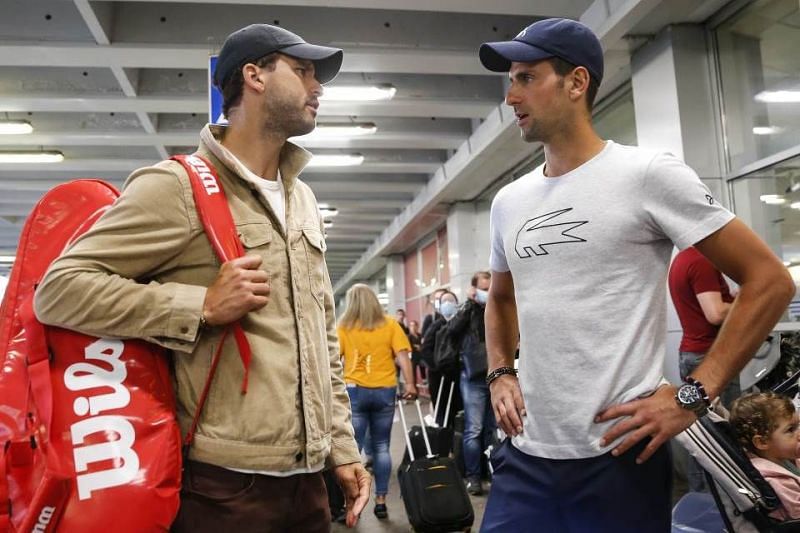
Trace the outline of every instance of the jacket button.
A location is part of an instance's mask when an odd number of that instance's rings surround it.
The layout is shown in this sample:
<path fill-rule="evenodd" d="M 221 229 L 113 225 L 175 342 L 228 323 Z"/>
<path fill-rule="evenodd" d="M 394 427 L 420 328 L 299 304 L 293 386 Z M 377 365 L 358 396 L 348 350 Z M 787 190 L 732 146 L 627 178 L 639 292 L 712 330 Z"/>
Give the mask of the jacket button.
<path fill-rule="evenodd" d="M 180 328 L 180 332 L 184 334 L 188 333 L 189 329 L 188 327 L 184 326 Z"/>
<path fill-rule="evenodd" d="M 301 461 L 303 457 L 303 453 L 302 452 L 298 452 L 295 456 L 295 458 L 296 462 L 297 462 Z"/>

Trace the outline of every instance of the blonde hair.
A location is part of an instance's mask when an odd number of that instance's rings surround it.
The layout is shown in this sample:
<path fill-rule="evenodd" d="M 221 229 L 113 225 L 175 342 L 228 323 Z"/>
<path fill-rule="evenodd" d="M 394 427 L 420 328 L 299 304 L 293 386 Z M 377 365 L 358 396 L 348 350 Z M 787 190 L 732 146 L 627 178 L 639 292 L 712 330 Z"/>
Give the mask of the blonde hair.
<path fill-rule="evenodd" d="M 373 290 L 368 286 L 364 284 L 355 284 L 346 292 L 346 309 L 340 320 L 340 327 L 347 329 L 358 329 L 371 330 L 383 325 L 386 320 L 384 311 Z"/>
<path fill-rule="evenodd" d="M 739 441 L 747 450 L 753 453 L 758 453 L 753 443 L 754 437 L 759 436 L 767 438 L 777 429 L 781 422 L 792 417 L 795 411 L 791 398 L 771 392 L 747 394 L 735 400 L 731 407 L 730 418 L 730 423 L 735 431 Z"/>

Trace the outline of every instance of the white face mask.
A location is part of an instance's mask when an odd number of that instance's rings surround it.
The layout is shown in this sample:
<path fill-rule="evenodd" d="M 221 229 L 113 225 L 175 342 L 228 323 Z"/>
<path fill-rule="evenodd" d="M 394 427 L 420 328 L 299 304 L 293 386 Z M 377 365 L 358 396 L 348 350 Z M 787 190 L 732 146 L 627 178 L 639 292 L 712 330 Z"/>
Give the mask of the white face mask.
<path fill-rule="evenodd" d="M 476 289 L 475 296 L 475 301 L 481 304 L 486 304 L 488 297 L 488 291 L 480 289 Z"/>
<path fill-rule="evenodd" d="M 453 317 L 456 313 L 458 308 L 457 304 L 451 301 L 444 301 L 446 302 L 441 302 L 439 312 L 448 320 Z"/>

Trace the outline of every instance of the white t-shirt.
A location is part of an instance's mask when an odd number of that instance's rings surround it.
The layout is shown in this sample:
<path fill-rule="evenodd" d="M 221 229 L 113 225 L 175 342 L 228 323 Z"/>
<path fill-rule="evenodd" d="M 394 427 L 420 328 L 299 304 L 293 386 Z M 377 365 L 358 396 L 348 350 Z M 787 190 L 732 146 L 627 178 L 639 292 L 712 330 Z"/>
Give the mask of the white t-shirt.
<path fill-rule="evenodd" d="M 609 142 L 596 157 L 569 173 L 553 178 L 544 177 L 543 165 L 500 190 L 491 208 L 491 269 L 512 272 L 520 331 L 519 377 L 527 413 L 522 433 L 512 443 L 524 453 L 546 458 L 561 459 L 592 457 L 609 451 L 615 443 L 602 449 L 598 441 L 614 422 L 595 424 L 594 418 L 602 409 L 652 393 L 663 380 L 662 371 L 666 348 L 666 279 L 673 243 L 682 249 L 694 244 L 729 223 L 735 216 L 718 204 L 693 170 L 672 155 Z"/>

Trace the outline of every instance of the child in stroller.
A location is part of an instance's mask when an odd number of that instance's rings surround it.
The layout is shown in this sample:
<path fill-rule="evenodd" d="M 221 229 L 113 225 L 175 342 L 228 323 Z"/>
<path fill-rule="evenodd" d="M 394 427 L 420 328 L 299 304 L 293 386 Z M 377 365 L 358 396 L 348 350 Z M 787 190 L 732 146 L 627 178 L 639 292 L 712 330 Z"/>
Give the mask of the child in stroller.
<path fill-rule="evenodd" d="M 797 460 L 800 456 L 798 447 L 800 435 L 797 412 L 790 398 L 770 392 L 748 394 L 736 400 L 731 409 L 730 422 L 741 444 L 748 453 L 753 464 L 772 487 L 782 504 L 768 515 L 779 520 L 800 519 L 800 467 Z"/>

